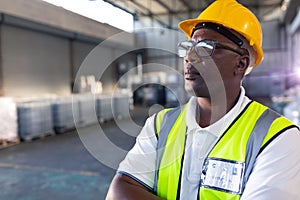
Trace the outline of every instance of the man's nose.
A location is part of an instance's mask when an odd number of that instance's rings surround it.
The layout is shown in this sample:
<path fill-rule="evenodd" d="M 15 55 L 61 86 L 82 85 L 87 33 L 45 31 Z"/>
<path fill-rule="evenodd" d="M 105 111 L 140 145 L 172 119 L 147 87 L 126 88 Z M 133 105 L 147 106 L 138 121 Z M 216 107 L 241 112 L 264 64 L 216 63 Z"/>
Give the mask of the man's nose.
<path fill-rule="evenodd" d="M 200 62 L 201 59 L 200 59 L 195 50 L 195 48 L 193 48 L 188 51 L 186 56 L 185 57 L 185 62 L 196 63 L 196 62 Z"/>

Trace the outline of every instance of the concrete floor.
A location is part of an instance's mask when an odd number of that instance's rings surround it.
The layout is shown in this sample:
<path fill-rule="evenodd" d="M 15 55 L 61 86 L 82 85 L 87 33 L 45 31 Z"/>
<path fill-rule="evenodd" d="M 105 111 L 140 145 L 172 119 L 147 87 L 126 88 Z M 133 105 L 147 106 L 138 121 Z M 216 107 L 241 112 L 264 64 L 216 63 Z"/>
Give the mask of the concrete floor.
<path fill-rule="evenodd" d="M 84 146 L 76 131 L 71 131 L 66 133 L 35 140 L 30 142 L 23 142 L 17 145 L 4 149 L 0 149 L 0 200 L 36 200 L 45 199 L 66 200 L 70 199 L 74 200 L 79 199 L 90 200 L 95 199 L 99 200 L 104 199 L 111 180 L 115 173 L 115 169 L 106 166 L 92 156 Z M 135 141 L 135 137 L 127 135 L 118 127 L 114 121 L 101 124 L 102 129 L 111 141 L 126 151 L 131 148 Z M 148 109 L 138 108 L 131 113 L 132 118 L 136 124 L 142 125 L 148 115 Z M 98 127 L 94 125 L 80 129 L 92 135 L 97 131 Z M 123 127 L 133 123 L 127 119 L 120 120 Z M 133 130 L 136 134 L 139 132 L 139 127 Z M 113 158 L 115 156 L 109 155 Z"/>

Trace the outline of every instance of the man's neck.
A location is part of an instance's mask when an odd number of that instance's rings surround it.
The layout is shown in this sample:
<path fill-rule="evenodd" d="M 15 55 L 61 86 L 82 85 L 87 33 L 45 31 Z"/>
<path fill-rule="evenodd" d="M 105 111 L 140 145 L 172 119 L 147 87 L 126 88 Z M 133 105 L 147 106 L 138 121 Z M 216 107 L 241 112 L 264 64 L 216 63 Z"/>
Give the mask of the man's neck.
<path fill-rule="evenodd" d="M 203 128 L 208 126 L 214 123 L 220 119 L 230 111 L 238 101 L 240 92 L 238 94 L 233 97 L 235 98 L 225 98 L 228 100 L 223 100 L 223 102 L 221 98 L 214 101 L 213 100 L 212 102 L 210 98 L 203 97 L 199 97 L 197 98 L 198 106 L 198 110 L 197 108 L 199 119 L 198 124 Z"/>

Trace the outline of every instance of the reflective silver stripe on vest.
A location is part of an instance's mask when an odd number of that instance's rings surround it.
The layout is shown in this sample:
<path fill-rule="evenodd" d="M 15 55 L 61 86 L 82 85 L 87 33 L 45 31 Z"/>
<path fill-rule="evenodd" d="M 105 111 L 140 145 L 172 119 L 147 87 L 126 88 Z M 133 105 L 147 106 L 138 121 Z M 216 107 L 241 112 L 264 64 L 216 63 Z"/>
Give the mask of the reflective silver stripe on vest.
<path fill-rule="evenodd" d="M 243 193 L 246 184 L 248 180 L 253 168 L 258 154 L 263 141 L 268 132 L 269 129 L 273 121 L 281 115 L 269 109 L 266 109 L 259 118 L 256 123 L 252 131 L 247 143 L 246 150 L 246 157 L 245 166 L 246 166 L 242 189 L 241 194 Z M 165 115 L 164 115 L 158 140 L 157 148 L 156 167 L 156 171 L 154 181 L 154 185 L 153 189 L 155 193 L 157 193 L 158 175 L 159 168 L 162 157 L 164 151 L 164 147 L 167 141 L 168 135 L 172 128 L 181 111 L 180 107 L 168 111 Z"/>
<path fill-rule="evenodd" d="M 248 180 L 254 166 L 256 159 L 257 156 L 260 150 L 260 148 L 264 139 L 267 134 L 270 127 L 273 121 L 280 116 L 279 114 L 267 108 L 259 118 L 256 123 L 254 128 L 248 140 L 246 148 L 246 157 L 245 166 L 246 166 L 243 184 L 242 193 L 243 193 L 246 184 Z"/>
<path fill-rule="evenodd" d="M 161 126 L 160 132 L 156 149 L 156 163 L 154 183 L 153 190 L 156 194 L 157 193 L 158 175 L 160 165 L 164 151 L 164 149 L 169 133 L 171 130 L 176 120 L 181 112 L 181 111 L 183 107 L 177 107 L 175 108 L 170 110 L 165 113 Z"/>

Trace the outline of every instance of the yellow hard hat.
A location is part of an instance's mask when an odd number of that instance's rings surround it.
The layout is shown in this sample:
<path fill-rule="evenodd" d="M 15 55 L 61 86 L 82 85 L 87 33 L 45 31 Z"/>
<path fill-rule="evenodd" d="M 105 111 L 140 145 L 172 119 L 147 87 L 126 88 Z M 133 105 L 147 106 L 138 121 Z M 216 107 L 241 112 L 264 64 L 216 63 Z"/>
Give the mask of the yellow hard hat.
<path fill-rule="evenodd" d="M 213 3 L 202 12 L 200 14 L 197 18 L 182 21 L 178 25 L 181 30 L 190 38 L 193 30 L 196 25 L 202 22 L 209 22 L 218 24 L 224 26 L 237 32 L 243 36 L 247 39 L 251 47 L 253 47 L 255 54 L 255 62 L 253 67 L 259 65 L 263 58 L 262 41 L 262 30 L 259 22 L 255 15 L 249 10 L 245 7 L 234 0 L 217 0 Z"/>

